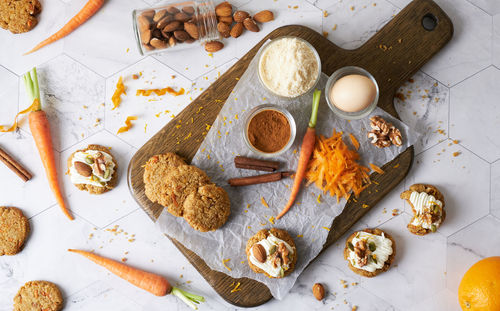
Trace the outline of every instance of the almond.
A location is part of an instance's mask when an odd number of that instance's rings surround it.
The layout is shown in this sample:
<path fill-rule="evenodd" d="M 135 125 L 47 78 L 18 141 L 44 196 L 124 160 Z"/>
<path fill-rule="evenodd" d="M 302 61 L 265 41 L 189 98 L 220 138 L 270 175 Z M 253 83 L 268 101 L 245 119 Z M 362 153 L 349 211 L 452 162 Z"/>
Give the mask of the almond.
<path fill-rule="evenodd" d="M 140 33 L 141 41 L 144 44 L 148 44 L 150 42 L 152 35 L 152 34 L 151 30 L 148 29 Z"/>
<path fill-rule="evenodd" d="M 169 6 L 171 7 L 167 8 L 168 13 L 169 13 L 173 15 L 180 12 L 180 10 L 174 6 Z"/>
<path fill-rule="evenodd" d="M 219 22 L 217 26 L 217 28 L 221 35 L 225 38 L 229 37 L 230 35 L 230 26 L 223 22 Z"/>
<path fill-rule="evenodd" d="M 182 11 L 187 14 L 189 15 L 193 15 L 195 11 L 195 9 L 191 6 L 186 6 L 182 8 Z"/>
<path fill-rule="evenodd" d="M 254 32 L 259 32 L 259 30 L 260 30 L 258 26 L 252 18 L 246 18 L 243 23 L 244 27 L 248 30 Z"/>
<path fill-rule="evenodd" d="M 253 248 L 252 246 L 252 251 L 253 255 L 257 260 L 258 261 L 262 263 L 266 262 L 267 256 L 266 252 L 264 248 L 261 244 L 254 244 Z"/>
<path fill-rule="evenodd" d="M 222 22 L 227 24 L 230 25 L 233 23 L 233 18 L 230 16 L 226 16 L 224 17 L 219 17 L 219 22 Z"/>
<path fill-rule="evenodd" d="M 156 24 L 156 26 L 158 29 L 162 29 L 166 26 L 173 21 L 173 16 L 171 15 L 167 15 Z"/>
<path fill-rule="evenodd" d="M 212 41 L 205 43 L 205 50 L 210 53 L 219 51 L 220 50 L 224 47 L 224 44 L 222 42 L 216 41 Z"/>
<path fill-rule="evenodd" d="M 274 20 L 274 15 L 271 11 L 267 10 L 263 10 L 255 14 L 253 18 L 256 22 L 263 23 L 265 23 Z"/>
<path fill-rule="evenodd" d="M 231 16 L 232 14 L 232 5 L 227 2 L 223 2 L 216 6 L 215 11 L 217 16 Z"/>
<path fill-rule="evenodd" d="M 185 22 L 187 23 L 184 23 L 184 30 L 194 39 L 198 39 L 199 37 L 198 27 L 194 24 L 189 22 Z"/>
<path fill-rule="evenodd" d="M 175 37 L 178 41 L 185 41 L 189 39 L 190 37 L 188 33 L 186 31 L 182 30 L 177 30 L 173 32 Z"/>
<path fill-rule="evenodd" d="M 142 12 L 140 16 L 142 16 L 148 18 L 150 20 L 152 20 L 155 14 L 155 10 L 151 9 L 147 10 L 143 12 Z"/>
<path fill-rule="evenodd" d="M 141 15 L 139 17 L 138 15 L 137 21 L 140 33 L 146 30 L 150 29 L 151 23 L 149 19 L 145 16 Z"/>
<path fill-rule="evenodd" d="M 315 283 L 312 288 L 312 291 L 315 298 L 320 301 L 324 299 L 325 295 L 325 291 L 323 285 L 319 283 Z"/>
<path fill-rule="evenodd" d="M 157 38 L 152 38 L 149 44 L 157 49 L 164 49 L 168 47 L 168 44 L 164 41 Z"/>
<path fill-rule="evenodd" d="M 230 32 L 230 34 L 233 38 L 237 38 L 238 37 L 242 34 L 244 27 L 243 28 L 243 23 L 236 23 L 232 28 Z"/>
<path fill-rule="evenodd" d="M 190 18 L 190 16 L 183 12 L 179 12 L 174 15 L 174 19 L 181 22 L 187 22 Z"/>
<path fill-rule="evenodd" d="M 157 22 L 164 18 L 168 13 L 166 9 L 162 9 L 164 10 L 160 10 L 154 15 L 153 20 L 155 22 Z"/>
<path fill-rule="evenodd" d="M 84 162 L 76 161 L 74 163 L 75 170 L 82 176 L 86 177 L 90 177 L 92 174 L 92 168 Z"/>
<path fill-rule="evenodd" d="M 245 11 L 236 11 L 233 16 L 234 21 L 238 23 L 241 22 L 242 22 L 247 18 L 249 17 L 249 13 Z"/>
<path fill-rule="evenodd" d="M 163 28 L 161 29 L 165 32 L 171 32 L 176 30 L 180 28 L 181 24 L 179 21 L 173 21 L 169 23 L 166 26 L 162 27 L 157 27 L 159 28 Z"/>
<path fill-rule="evenodd" d="M 176 45 L 177 41 L 174 36 L 171 36 L 169 39 L 169 45 L 170 47 L 174 47 Z"/>

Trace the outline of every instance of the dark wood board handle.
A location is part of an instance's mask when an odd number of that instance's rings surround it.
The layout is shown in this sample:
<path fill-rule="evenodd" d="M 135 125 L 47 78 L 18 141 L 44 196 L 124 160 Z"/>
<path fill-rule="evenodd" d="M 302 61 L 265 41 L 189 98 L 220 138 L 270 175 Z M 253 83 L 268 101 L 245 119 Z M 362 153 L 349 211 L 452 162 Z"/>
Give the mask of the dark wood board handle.
<path fill-rule="evenodd" d="M 374 75 L 378 82 L 380 90 L 379 106 L 397 117 L 393 102 L 394 95 L 398 88 L 451 39 L 453 32 L 453 26 L 447 15 L 431 0 L 414 0 L 374 36 L 362 46 L 354 50 L 341 49 L 318 33 L 306 27 L 295 25 L 281 27 L 270 33 L 170 122 L 149 140 L 134 156 L 130 162 L 128 170 L 128 183 L 134 198 L 153 220 L 157 219 L 163 208 L 159 205 L 151 203 L 144 194 L 143 173 L 142 165 L 153 155 L 168 152 L 176 152 L 190 161 L 196 152 L 204 138 L 205 124 L 212 124 L 237 82 L 259 49 L 267 40 L 286 35 L 296 36 L 307 40 L 316 48 L 322 61 L 322 71 L 328 75 L 343 66 L 356 65 L 365 68 Z M 412 146 L 383 167 L 385 173 L 381 175 L 375 173 L 370 176 L 374 182 L 365 190 L 357 200 L 349 200 L 340 215 L 335 218 L 323 250 L 332 244 L 389 192 L 406 176 L 412 164 L 414 152 Z M 234 279 L 223 273 L 211 270 L 201 258 L 174 239 L 172 241 L 222 298 L 235 305 L 242 307 L 258 306 L 272 298 L 269 289 L 261 283 L 251 279 Z M 422 21 L 425 15 L 433 15 L 437 22 L 434 30 L 430 31 L 423 28 Z M 240 291 L 231 294 L 232 282 L 241 282 Z M 179 129 L 175 125 L 192 118 L 194 122 L 183 123 Z M 192 137 L 188 140 L 182 139 L 190 132 Z"/>

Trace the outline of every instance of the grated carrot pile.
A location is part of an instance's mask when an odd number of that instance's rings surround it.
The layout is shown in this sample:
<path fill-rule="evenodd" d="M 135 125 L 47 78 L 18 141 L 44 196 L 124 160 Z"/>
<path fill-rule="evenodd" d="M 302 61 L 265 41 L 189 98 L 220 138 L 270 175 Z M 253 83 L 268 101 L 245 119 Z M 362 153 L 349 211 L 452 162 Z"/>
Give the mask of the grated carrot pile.
<path fill-rule="evenodd" d="M 173 88 L 169 87 L 165 87 L 167 88 L 159 89 L 138 89 L 136 93 L 136 96 L 141 96 L 139 95 L 145 96 L 149 96 L 154 92 L 156 95 L 161 96 L 165 95 L 167 93 L 174 96 L 178 96 L 184 94 L 185 92 L 184 88 L 182 88 L 178 91 L 175 91 Z"/>
<path fill-rule="evenodd" d="M 349 149 L 342 138 L 343 132 L 336 132 L 334 128 L 332 137 L 326 138 L 322 135 L 318 137 L 312 157 L 308 166 L 308 170 L 306 174 L 308 185 L 313 183 L 325 193 L 330 192 L 330 195 L 337 196 L 337 202 L 339 202 L 341 197 L 348 199 L 352 191 L 356 197 L 365 189 L 370 182 L 368 173 L 370 169 L 357 163 L 360 157 L 357 151 Z"/>
<path fill-rule="evenodd" d="M 117 108 L 121 103 L 121 95 L 124 94 L 126 95 L 126 92 L 125 87 L 123 83 L 123 78 L 120 76 L 116 86 L 116 89 L 113 95 L 112 96 L 113 108 L 110 110 L 113 110 Z"/>

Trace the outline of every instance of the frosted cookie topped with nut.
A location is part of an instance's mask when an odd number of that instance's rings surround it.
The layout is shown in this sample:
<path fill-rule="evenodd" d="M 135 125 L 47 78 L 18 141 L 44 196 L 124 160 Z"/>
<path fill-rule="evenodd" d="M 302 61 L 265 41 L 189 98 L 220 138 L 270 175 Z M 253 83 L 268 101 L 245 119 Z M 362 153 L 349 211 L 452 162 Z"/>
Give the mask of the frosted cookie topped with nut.
<path fill-rule="evenodd" d="M 426 184 L 414 184 L 400 195 L 401 199 L 405 199 L 409 203 L 412 208 L 414 215 L 407 227 L 410 232 L 417 235 L 424 235 L 437 230 L 445 219 L 446 214 L 444 208 L 445 203 L 442 193 L 434 186 Z"/>
<path fill-rule="evenodd" d="M 261 230 L 248 240 L 246 248 L 246 252 L 250 268 L 257 273 L 262 273 L 271 278 L 281 278 L 289 274 L 294 270 L 297 257 L 295 243 L 289 234 L 284 230 L 273 228 L 269 230 L 265 229 Z"/>
<path fill-rule="evenodd" d="M 391 236 L 379 229 L 365 229 L 365 230 L 355 232 L 348 237 L 344 251 L 344 257 L 348 262 L 349 267 L 353 272 L 366 277 L 373 277 L 383 272 L 388 270 L 394 259 L 396 251 L 395 246 L 396 248 L 395 242 Z"/>
<path fill-rule="evenodd" d="M 89 145 L 86 149 L 78 150 L 73 153 L 68 159 L 68 173 L 73 184 L 81 190 L 85 190 L 92 194 L 101 194 L 114 188 L 116 184 L 117 180 L 116 172 L 117 164 L 114 158 L 111 154 L 108 148 L 98 145 Z"/>

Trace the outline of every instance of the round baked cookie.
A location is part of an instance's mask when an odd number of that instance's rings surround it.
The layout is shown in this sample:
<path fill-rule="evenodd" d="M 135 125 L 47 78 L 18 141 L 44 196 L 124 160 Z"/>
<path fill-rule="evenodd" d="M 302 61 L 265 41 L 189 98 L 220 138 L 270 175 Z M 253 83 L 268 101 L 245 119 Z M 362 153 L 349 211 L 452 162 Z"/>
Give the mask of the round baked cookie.
<path fill-rule="evenodd" d="M 0 27 L 8 30 L 15 34 L 29 31 L 37 25 L 38 21 L 36 17 L 41 11 L 42 7 L 38 0 L 0 0 Z"/>
<path fill-rule="evenodd" d="M 230 202 L 228 194 L 224 189 L 213 184 L 209 184 L 200 187 L 195 191 L 188 195 L 184 202 L 183 216 L 190 226 L 197 230 L 202 232 L 213 231 L 221 227 L 227 220 L 230 214 Z"/>
<path fill-rule="evenodd" d="M 442 202 L 442 211 L 440 216 L 441 220 L 440 225 L 443 223 L 446 217 L 445 203 L 443 194 L 435 186 L 428 184 L 414 184 L 409 187 L 409 189 L 401 193 L 400 198 L 406 200 L 409 205 L 411 206 L 413 214 L 414 214 L 407 226 L 408 230 L 413 234 L 422 236 L 434 232 L 430 229 L 424 228 L 420 226 L 416 226 L 412 224 L 416 216 L 416 209 L 410 201 L 410 197 L 412 192 L 424 192 L 435 197 L 438 200 Z"/>
<path fill-rule="evenodd" d="M 293 239 L 286 230 L 274 228 L 269 229 L 263 229 L 259 231 L 247 241 L 246 249 L 247 261 L 250 267 L 254 272 L 263 274 L 270 278 L 277 278 L 270 275 L 266 272 L 252 263 L 250 259 L 252 247 L 259 242 L 263 240 L 268 238 L 270 234 L 274 235 L 277 238 L 284 241 L 290 245 L 293 250 L 293 254 L 289 254 L 289 261 L 290 259 L 289 267 L 284 273 L 283 277 L 285 277 L 294 271 L 295 266 L 297 261 L 297 251 L 296 246 Z"/>
<path fill-rule="evenodd" d="M 46 281 L 30 281 L 20 288 L 14 299 L 14 311 L 57 311 L 62 310 L 63 304 L 63 300 L 62 295 L 58 287 L 53 283 Z"/>
<path fill-rule="evenodd" d="M 0 256 L 5 255 L 15 255 L 21 251 L 28 236 L 30 231 L 30 227 L 29 222 L 20 209 L 13 207 L 0 207 Z"/>
<path fill-rule="evenodd" d="M 182 165 L 173 168 L 166 174 L 164 182 L 165 182 L 165 187 L 159 203 L 168 207 L 168 211 L 173 215 L 177 217 L 182 217 L 184 210 L 184 203 L 187 197 L 192 193 L 197 191 L 199 187 L 206 185 L 211 183 L 209 178 L 204 171 L 194 166 L 188 165 Z"/>
<path fill-rule="evenodd" d="M 167 185 L 166 180 L 167 173 L 173 168 L 182 165 L 186 165 L 185 161 L 175 153 L 168 153 L 152 156 L 146 163 L 144 169 L 143 179 L 145 186 L 145 193 L 149 200 L 155 203 L 159 203 L 160 205 L 167 206 L 170 201 L 165 199 L 165 194 Z"/>
<path fill-rule="evenodd" d="M 374 277 L 378 275 L 383 272 L 387 271 L 393 263 L 396 253 L 396 244 L 393 238 L 388 234 L 380 229 L 376 228 L 377 229 L 365 229 L 361 231 L 372 234 L 381 236 L 382 234 L 392 242 L 392 254 L 388 256 L 388 258 L 385 262 L 382 268 L 376 270 L 372 272 L 361 269 L 354 266 L 352 264 L 348 259 L 349 259 L 350 250 L 349 245 L 356 236 L 359 231 L 352 233 L 347 239 L 345 244 L 344 255 L 344 259 L 346 259 L 348 263 L 349 268 L 354 272 L 359 275 L 366 277 Z"/>
<path fill-rule="evenodd" d="M 78 152 L 85 152 L 89 150 L 93 150 L 100 151 L 106 153 L 111 156 L 112 160 L 114 164 L 114 171 L 110 180 L 106 182 L 105 186 L 99 186 L 90 184 L 78 183 L 74 184 L 78 189 L 83 191 L 87 191 L 91 194 L 101 194 L 107 192 L 116 187 L 118 180 L 118 173 L 117 175 L 118 163 L 114 157 L 111 153 L 109 148 L 99 145 L 93 144 L 86 147 L 88 148 L 77 150 L 70 155 L 67 161 L 68 171 L 73 166 L 72 162 L 74 155 Z"/>

